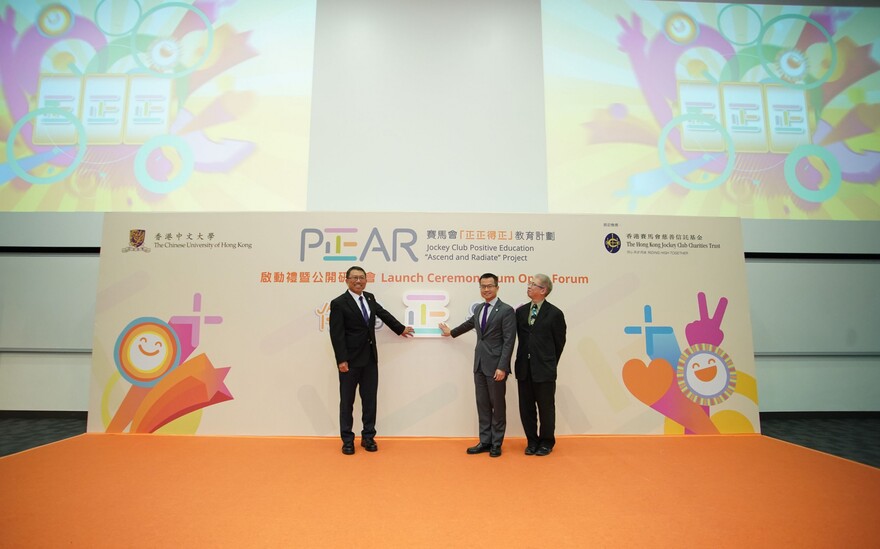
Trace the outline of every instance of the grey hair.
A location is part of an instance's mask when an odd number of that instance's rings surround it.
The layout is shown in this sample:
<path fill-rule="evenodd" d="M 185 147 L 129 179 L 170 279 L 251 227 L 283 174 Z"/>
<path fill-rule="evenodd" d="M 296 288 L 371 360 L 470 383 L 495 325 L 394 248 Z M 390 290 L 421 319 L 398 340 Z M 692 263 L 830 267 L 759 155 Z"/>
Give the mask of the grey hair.
<path fill-rule="evenodd" d="M 538 273 L 533 276 L 540 281 L 542 286 L 544 286 L 547 291 L 547 296 L 551 293 L 553 286 L 551 279 L 546 274 Z"/>

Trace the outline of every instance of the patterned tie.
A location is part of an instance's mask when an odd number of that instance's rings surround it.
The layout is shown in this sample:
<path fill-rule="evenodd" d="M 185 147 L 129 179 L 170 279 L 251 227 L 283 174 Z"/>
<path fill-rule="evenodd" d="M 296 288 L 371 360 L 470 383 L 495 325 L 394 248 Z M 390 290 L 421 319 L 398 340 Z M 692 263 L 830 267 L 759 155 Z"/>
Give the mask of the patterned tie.
<path fill-rule="evenodd" d="M 362 313 L 365 323 L 369 324 L 369 315 L 365 306 L 364 299 L 363 295 L 359 297 L 361 311 L 362 309 Z"/>
<path fill-rule="evenodd" d="M 483 312 L 481 322 L 481 332 L 484 332 L 486 327 L 487 317 L 488 312 L 489 308 L 489 303 L 484 303 Z"/>
<path fill-rule="evenodd" d="M 530 326 L 534 324 L 536 318 L 538 313 L 538 309 L 537 305 L 533 303 L 531 306 L 530 314 L 528 322 Z"/>

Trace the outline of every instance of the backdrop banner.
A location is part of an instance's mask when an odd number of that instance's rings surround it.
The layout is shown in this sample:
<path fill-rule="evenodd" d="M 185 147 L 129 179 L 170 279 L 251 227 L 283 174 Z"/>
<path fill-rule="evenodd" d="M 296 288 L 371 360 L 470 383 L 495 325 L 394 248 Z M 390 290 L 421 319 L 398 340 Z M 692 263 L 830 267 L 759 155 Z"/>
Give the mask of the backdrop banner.
<path fill-rule="evenodd" d="M 348 290 L 343 277 L 348 266 L 361 265 L 368 273 L 367 290 L 400 321 L 415 328 L 415 338 L 398 337 L 387 327 L 379 327 L 379 436 L 473 436 L 478 433 L 472 373 L 475 336 L 472 332 L 455 339 L 441 336 L 438 323 L 461 324 L 480 301 L 479 276 L 487 271 L 499 275 L 499 299 L 516 307 L 528 301 L 525 288 L 532 275 L 545 272 L 554 282 L 548 300 L 564 311 L 568 328 L 557 384 L 557 434 L 705 434 L 758 432 L 760 428 L 752 335 L 739 219 L 610 215 L 421 214 L 380 213 L 115 213 L 105 215 L 97 304 L 88 428 L 90 432 L 159 432 L 180 434 L 338 436 L 338 376 L 329 335 L 329 301 Z M 514 376 L 507 391 L 509 436 L 522 436 Z M 359 430 L 360 403 L 355 408 L 355 431 Z"/>

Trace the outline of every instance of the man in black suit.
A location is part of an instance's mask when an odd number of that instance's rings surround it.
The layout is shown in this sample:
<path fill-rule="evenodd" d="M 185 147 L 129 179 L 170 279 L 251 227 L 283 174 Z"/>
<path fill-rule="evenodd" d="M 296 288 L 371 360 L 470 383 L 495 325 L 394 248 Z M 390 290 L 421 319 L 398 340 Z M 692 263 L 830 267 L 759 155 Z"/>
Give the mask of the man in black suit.
<path fill-rule="evenodd" d="M 473 329 L 477 337 L 473 367 L 479 426 L 479 444 L 467 449 L 467 454 L 476 454 L 489 451 L 491 457 L 499 457 L 506 428 L 506 382 L 510 369 L 510 365 L 516 333 L 514 309 L 497 298 L 498 286 L 498 276 L 487 272 L 480 279 L 480 290 L 484 303 L 471 317 L 452 330 L 443 322 L 439 326 L 444 336 L 457 337 Z"/>
<path fill-rule="evenodd" d="M 566 340 L 566 325 L 563 312 L 545 299 L 552 290 L 552 281 L 545 274 L 535 274 L 528 285 L 527 292 L 530 302 L 518 308 L 516 312 L 518 343 L 515 367 L 518 388 L 520 415 L 527 441 L 526 455 L 546 456 L 551 453 L 555 443 L 555 400 L 557 368 Z M 540 432 L 537 424 L 540 417 Z"/>
<path fill-rule="evenodd" d="M 393 332 L 404 337 L 411 337 L 414 331 L 412 327 L 402 325 L 376 301 L 374 295 L 364 291 L 367 283 L 365 270 L 358 266 L 351 266 L 346 273 L 347 291 L 330 302 L 329 331 L 339 373 L 340 395 L 340 405 L 339 412 L 341 437 L 343 442 L 342 453 L 348 455 L 354 454 L 353 411 L 355 392 L 359 388 L 362 404 L 362 419 L 363 425 L 361 445 L 369 452 L 375 452 L 378 448 L 374 438 L 376 433 L 375 427 L 378 380 L 378 355 L 375 334 L 376 317 L 380 318 Z"/>

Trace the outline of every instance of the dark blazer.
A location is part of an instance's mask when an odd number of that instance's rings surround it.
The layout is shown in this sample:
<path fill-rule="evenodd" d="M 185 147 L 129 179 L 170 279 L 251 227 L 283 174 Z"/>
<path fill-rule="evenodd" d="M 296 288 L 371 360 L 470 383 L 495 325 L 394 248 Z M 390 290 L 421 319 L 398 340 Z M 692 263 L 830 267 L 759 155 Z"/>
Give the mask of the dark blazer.
<path fill-rule="evenodd" d="M 475 349 L 473 372 L 479 371 L 488 376 L 494 376 L 496 369 L 510 373 L 510 365 L 516 334 L 516 322 L 513 308 L 499 300 L 488 314 L 485 332 L 480 329 L 480 323 L 482 312 L 482 305 L 473 316 L 455 328 L 451 329 L 451 336 L 455 338 L 473 329 L 478 337 Z"/>
<path fill-rule="evenodd" d="M 566 325 L 563 312 L 558 308 L 545 300 L 542 304 L 533 325 L 529 327 L 528 318 L 530 313 L 531 301 L 516 309 L 518 344 L 515 365 L 515 374 L 517 379 L 527 379 L 530 369 L 532 380 L 536 382 L 546 382 L 557 381 L 557 368 L 566 340 Z"/>
<path fill-rule="evenodd" d="M 398 321 L 376 301 L 374 295 L 366 291 L 362 292 L 370 312 L 369 323 L 364 322 L 363 315 L 358 302 L 347 291 L 331 301 L 329 323 L 331 340 L 337 364 L 347 361 L 350 367 L 359 368 L 378 363 L 378 353 L 375 335 L 376 316 L 380 319 L 399 336 L 405 330 L 405 326 Z"/>

